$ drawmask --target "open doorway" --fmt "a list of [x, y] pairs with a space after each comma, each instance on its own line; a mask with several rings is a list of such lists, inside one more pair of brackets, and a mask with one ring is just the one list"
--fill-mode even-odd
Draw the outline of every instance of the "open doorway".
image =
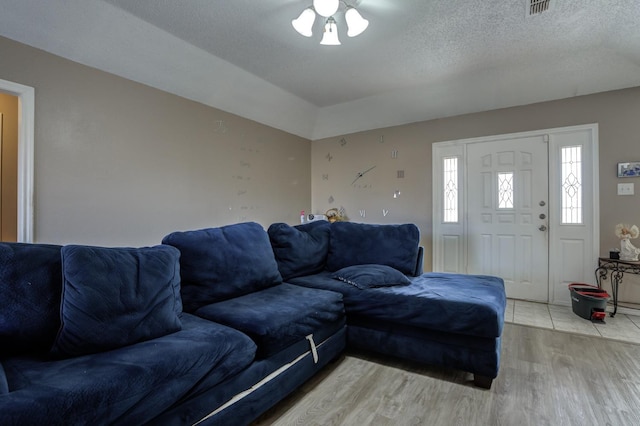
[[18, 97], [4, 93], [0, 93], [0, 241], [11, 242], [17, 241], [17, 167], [18, 163], [17, 158], [18, 134]]
[[35, 100], [34, 89], [31, 87], [0, 79], [0, 93], [17, 98], [17, 138], [16, 155], [17, 159], [15, 192], [16, 204], [15, 218], [10, 219], [16, 222], [15, 240], [19, 242], [33, 242], [34, 217], [33, 210], [33, 183], [34, 169], [33, 162], [34, 140], [34, 122]]

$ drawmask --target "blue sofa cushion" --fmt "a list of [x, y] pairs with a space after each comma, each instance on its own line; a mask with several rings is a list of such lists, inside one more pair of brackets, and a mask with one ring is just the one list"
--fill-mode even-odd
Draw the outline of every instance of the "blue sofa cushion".
[[409, 275], [414, 273], [418, 259], [419, 241], [420, 237], [418, 228], [413, 224], [389, 225], [377, 225], [347, 222], [336, 222], [331, 225], [330, 241], [326, 267], [330, 271], [334, 272], [348, 266], [363, 264], [381, 264], [393, 267], [403, 273]]
[[283, 223], [274, 223], [268, 229], [268, 233], [281, 275], [284, 280], [295, 277], [312, 274], [322, 271], [324, 268], [329, 247], [329, 241], [330, 223], [326, 221], [317, 221], [293, 227]]
[[45, 352], [50, 348], [59, 327], [59, 311], [62, 282], [60, 246], [39, 244], [9, 243], [0, 243], [0, 355], [14, 354], [41, 351]]
[[185, 311], [193, 312], [202, 306], [250, 293], [281, 283], [282, 279], [266, 231], [257, 223], [249, 222], [221, 227], [182, 232], [175, 232], [165, 237], [162, 242], [180, 249], [181, 289]]
[[284, 283], [277, 286], [232, 299], [205, 306], [196, 311], [196, 315], [231, 327], [241, 331], [251, 337], [258, 346], [257, 355], [261, 358], [266, 358], [328, 325], [335, 324], [340, 327], [344, 322], [344, 309], [341, 293], [305, 288]]
[[401, 272], [391, 267], [384, 265], [373, 264], [369, 265], [355, 265], [343, 268], [333, 274], [332, 278], [342, 281], [359, 289], [368, 289], [370, 288], [410, 284], [410, 280]]
[[25, 356], [12, 358], [3, 362], [12, 391], [0, 398], [0, 424], [25, 425], [131, 425], [154, 424], [154, 418], [164, 411], [195, 395], [199, 395], [244, 371], [254, 360], [256, 347], [249, 337], [236, 330], [187, 314], [181, 314], [182, 330], [165, 336], [105, 352], [58, 360], [49, 360]]
[[179, 289], [179, 253], [177, 249], [167, 246], [136, 248], [110, 248], [71, 245], [61, 248], [64, 281], [61, 308], [61, 326], [52, 349], [53, 354], [59, 356], [74, 356], [105, 351], [166, 335], [182, 329], [179, 315], [182, 310]]
[[8, 383], [7, 381], [5, 372], [3, 367], [1, 363], [0, 364], [0, 396], [8, 393], [9, 392]]
[[411, 278], [411, 285], [384, 287], [361, 290], [333, 279], [331, 272], [326, 271], [318, 274], [291, 279], [290, 283], [307, 287], [342, 292], [347, 318], [357, 317], [366, 318], [372, 323], [377, 321], [381, 324], [395, 324], [408, 327], [482, 337], [495, 338], [501, 335], [504, 322], [504, 314], [506, 306], [506, 297], [504, 289], [504, 282], [501, 278], [489, 276], [441, 273], [426, 273], [418, 277]]

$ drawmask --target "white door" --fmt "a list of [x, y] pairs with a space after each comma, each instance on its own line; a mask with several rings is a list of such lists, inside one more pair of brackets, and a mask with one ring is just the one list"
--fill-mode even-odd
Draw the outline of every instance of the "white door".
[[513, 298], [547, 302], [549, 290], [548, 277], [548, 212], [549, 206], [548, 183], [548, 144], [545, 136], [528, 137], [473, 143], [467, 145], [467, 269], [469, 273], [500, 276], [504, 279], [508, 298]]

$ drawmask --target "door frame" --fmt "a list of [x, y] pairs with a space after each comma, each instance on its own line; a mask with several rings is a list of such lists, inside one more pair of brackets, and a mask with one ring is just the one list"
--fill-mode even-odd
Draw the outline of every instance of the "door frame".
[[17, 237], [18, 242], [33, 243], [34, 217], [34, 125], [35, 103], [35, 88], [0, 79], [0, 91], [18, 97], [18, 177], [17, 206], [18, 210]]
[[[467, 273], [467, 200], [466, 187], [467, 183], [466, 162], [467, 144], [542, 136], [549, 142], [548, 157], [549, 189], [549, 224], [553, 223], [555, 213], [552, 209], [560, 195], [560, 187], [552, 183], [558, 178], [560, 165], [557, 153], [560, 145], [554, 136], [575, 132], [587, 132], [590, 139], [589, 152], [584, 156], [586, 165], [590, 173], [583, 173], [583, 180], [590, 191], [583, 191], [583, 205], [590, 209], [591, 241], [580, 260], [580, 267], [569, 268], [572, 272], [570, 278], [558, 271], [565, 271], [560, 266], [561, 261], [557, 251], [562, 239], [560, 232], [553, 227], [549, 228], [548, 259], [549, 264], [548, 283], [548, 303], [565, 305], [571, 303], [567, 292], [557, 291], [568, 280], [583, 282], [590, 282], [595, 269], [599, 251], [600, 240], [599, 227], [599, 170], [598, 137], [598, 123], [482, 137], [439, 142], [432, 145], [432, 160], [433, 256], [433, 271]], [[460, 211], [458, 222], [443, 222], [443, 168], [441, 159], [445, 157], [458, 157], [458, 203]]]

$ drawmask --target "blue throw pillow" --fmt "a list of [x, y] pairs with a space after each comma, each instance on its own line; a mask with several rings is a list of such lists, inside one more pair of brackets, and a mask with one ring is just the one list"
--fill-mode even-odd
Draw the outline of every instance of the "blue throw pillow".
[[337, 279], [360, 289], [367, 289], [379, 287], [384, 287], [400, 285], [406, 285], [410, 284], [410, 280], [401, 272], [389, 266], [376, 264], [366, 264], [364, 265], [355, 265], [341, 269], [333, 274], [332, 278]]
[[62, 248], [63, 292], [60, 312], [61, 326], [51, 351], [53, 355], [60, 357], [81, 355], [100, 352], [121, 347], [162, 336], [181, 330], [179, 315], [182, 310], [179, 289], [179, 251], [173, 247], [163, 246], [140, 248], [108, 248], [70, 245]]
[[182, 232], [175, 232], [165, 237], [162, 242], [180, 249], [181, 291], [185, 311], [192, 313], [202, 306], [250, 293], [279, 284], [282, 280], [267, 233], [258, 223], [248, 222], [221, 227]]
[[274, 223], [268, 229], [268, 233], [281, 275], [284, 280], [297, 277], [319, 273], [324, 270], [329, 244], [330, 223], [326, 221], [317, 221], [293, 227], [283, 223]]
[[326, 265], [327, 270], [335, 271], [348, 266], [366, 264], [378, 264], [390, 266], [408, 275], [415, 274], [418, 258], [420, 234], [418, 228], [413, 224], [387, 225], [379, 225], [348, 222], [335, 222], [331, 226], [329, 250]]
[[0, 355], [19, 354], [35, 352], [48, 352], [55, 338], [59, 327], [60, 297], [62, 289], [62, 279], [60, 254], [61, 246], [40, 244], [12, 243], [0, 243]]

